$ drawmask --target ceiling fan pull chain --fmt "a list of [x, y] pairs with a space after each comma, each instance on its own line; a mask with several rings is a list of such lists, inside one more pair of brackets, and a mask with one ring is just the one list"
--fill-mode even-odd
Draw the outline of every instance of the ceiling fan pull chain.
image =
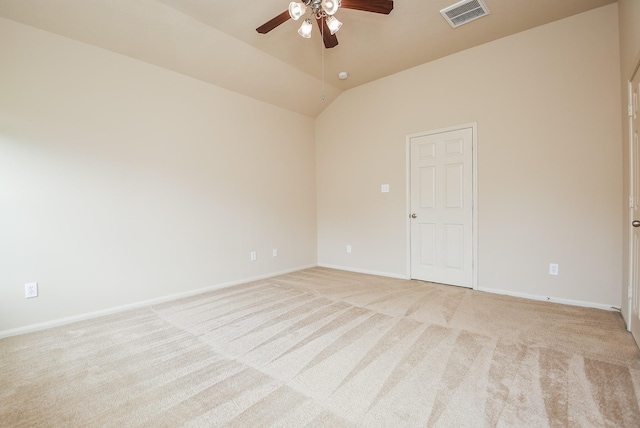
[[324, 45], [323, 47], [324, 39], [324, 30], [325, 22], [322, 22], [321, 29], [321, 35], [322, 35], [320, 43], [321, 49], [321, 60], [322, 66], [321, 64], [322, 84], [322, 101], [325, 101], [325, 87], [324, 66]]

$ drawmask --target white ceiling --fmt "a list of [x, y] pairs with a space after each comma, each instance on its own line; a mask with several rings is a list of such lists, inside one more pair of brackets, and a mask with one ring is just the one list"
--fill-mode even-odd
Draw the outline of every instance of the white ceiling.
[[[617, 1], [615, 0], [485, 0], [491, 14], [452, 30], [438, 11], [453, 4], [458, 0], [394, 0], [394, 10], [388, 15], [341, 9], [336, 15], [344, 24], [337, 34], [339, 45], [332, 49], [322, 49], [320, 32], [314, 24], [312, 39], [303, 39], [297, 33], [300, 22], [289, 20], [266, 35], [258, 34], [254, 29], [288, 8], [287, 0], [0, 0], [0, 16], [20, 22], [157, 65], [314, 118], [343, 91], [462, 50]], [[325, 100], [322, 100], [322, 58], [324, 54]], [[349, 79], [342, 81], [337, 78], [338, 71], [348, 71]]]

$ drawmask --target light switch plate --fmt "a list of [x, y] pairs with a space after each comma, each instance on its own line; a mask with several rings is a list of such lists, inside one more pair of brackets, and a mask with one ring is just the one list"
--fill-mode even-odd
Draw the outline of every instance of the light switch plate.
[[384, 193], [388, 193], [390, 191], [390, 187], [389, 184], [382, 184], [381, 187], [381, 192]]

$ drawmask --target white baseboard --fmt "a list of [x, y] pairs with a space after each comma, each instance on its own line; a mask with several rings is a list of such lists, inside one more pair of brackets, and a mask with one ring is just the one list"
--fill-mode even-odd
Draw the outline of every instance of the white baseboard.
[[[302, 266], [262, 275], [237, 280], [155, 298], [133, 303], [58, 319], [7, 330], [0, 331], [0, 339], [8, 337], [43, 330], [80, 321], [99, 317], [129, 310], [166, 302], [250, 282], [269, 278], [315, 267], [321, 267], [352, 272], [402, 279], [410, 279], [405, 275], [354, 268], [345, 266], [325, 264], [320, 263]], [[620, 311], [619, 307], [604, 304], [536, 295], [483, 287], [479, 287], [478, 291], [549, 302], [614, 311]]]
[[12, 329], [0, 331], [0, 339], [3, 338], [42, 330], [68, 324], [75, 322], [99, 317], [129, 310], [153, 305], [208, 292], [241, 284], [273, 277], [285, 274], [318, 266], [313, 264], [280, 271], [258, 276], [243, 279], [214, 285], [191, 290], [124, 305], [53, 320]]
[[374, 271], [343, 266], [326, 264], [319, 263], [317, 266], [327, 268], [346, 271], [367, 274], [386, 277], [401, 279], [410, 279], [405, 275], [397, 274], [385, 272]]
[[[574, 306], [593, 308], [611, 311], [620, 311], [620, 308], [613, 305], [609, 305], [570, 299], [566, 299], [516, 292], [505, 290], [482, 287], [478, 287], [478, 291], [480, 291], [529, 299], [533, 300], [564, 304]], [[319, 263], [317, 267], [322, 267], [359, 273], [402, 279], [411, 279], [407, 276], [385, 272], [374, 271], [343, 266]]]
[[620, 311], [621, 308], [611, 305], [567, 299], [529, 294], [491, 288], [479, 287], [478, 291], [488, 292], [491, 293], [523, 298], [540, 301], [544, 301], [569, 305], [601, 309], [611, 311]]

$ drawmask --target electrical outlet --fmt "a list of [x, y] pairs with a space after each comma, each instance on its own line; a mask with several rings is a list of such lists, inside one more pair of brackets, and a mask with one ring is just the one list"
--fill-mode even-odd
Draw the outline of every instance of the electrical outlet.
[[346, 247], [346, 251], [347, 253], [351, 253], [352, 252], [352, 248], [351, 245], [347, 245]]
[[381, 192], [384, 193], [388, 193], [390, 191], [390, 187], [389, 184], [382, 184], [381, 187]]
[[273, 257], [277, 257], [278, 255], [278, 251], [277, 249], [273, 249], [272, 252]]
[[26, 284], [25, 285], [25, 298], [33, 298], [38, 296], [38, 284], [36, 283], [28, 283]]
[[554, 263], [550, 263], [549, 268], [549, 275], [558, 276], [559, 274], [559, 265]]
[[254, 251], [253, 250], [250, 254], [250, 260], [252, 261], [256, 261], [257, 259], [257, 253]]

